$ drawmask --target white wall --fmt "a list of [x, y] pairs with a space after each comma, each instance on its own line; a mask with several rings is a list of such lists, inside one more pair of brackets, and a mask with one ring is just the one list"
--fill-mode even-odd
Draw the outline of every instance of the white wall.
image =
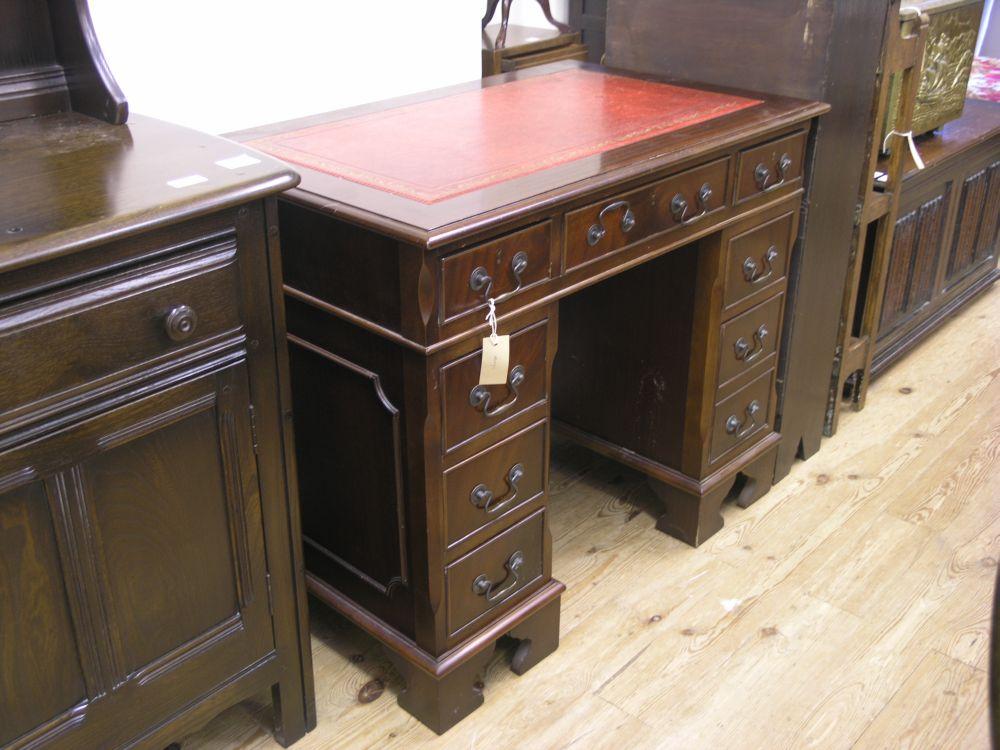
[[[511, 8], [510, 23], [520, 25], [545, 28], [549, 27], [536, 0], [514, 0]], [[563, 22], [568, 20], [568, 0], [550, 0], [550, 7], [555, 18]], [[499, 24], [500, 8], [497, 9], [495, 21]]]
[[[142, 113], [209, 132], [221, 133], [471, 80], [481, 76], [481, 36], [478, 30], [485, 3], [461, 0], [219, 0], [89, 0], [100, 44], [133, 112]], [[517, 0], [518, 4], [535, 4], [530, 0]]]

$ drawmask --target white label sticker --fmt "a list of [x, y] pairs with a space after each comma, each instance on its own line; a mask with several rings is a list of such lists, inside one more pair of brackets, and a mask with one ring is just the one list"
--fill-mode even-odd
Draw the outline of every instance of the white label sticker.
[[220, 160], [215, 162], [216, 165], [226, 169], [233, 170], [254, 165], [260, 163], [260, 160], [245, 153], [225, 159]]
[[208, 178], [202, 175], [195, 174], [174, 179], [167, 182], [168, 186], [178, 189], [188, 187], [202, 183], [207, 182]]

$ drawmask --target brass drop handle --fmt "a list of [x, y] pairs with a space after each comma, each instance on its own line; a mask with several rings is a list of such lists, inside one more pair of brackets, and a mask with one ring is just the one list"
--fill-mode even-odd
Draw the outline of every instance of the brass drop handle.
[[470, 392], [469, 401], [471, 406], [476, 409], [482, 411], [483, 415], [490, 418], [500, 415], [510, 409], [518, 399], [520, 387], [526, 378], [525, 368], [521, 365], [516, 365], [509, 373], [507, 381], [508, 390], [513, 396], [501, 404], [491, 408], [490, 403], [492, 394], [488, 387], [483, 385], [476, 385]]
[[[523, 283], [522, 277], [528, 266], [528, 256], [526, 252], [520, 251], [514, 255], [511, 261], [511, 271], [514, 277], [516, 284], [513, 289], [501, 295], [495, 299], [496, 304], [521, 290]], [[478, 266], [471, 272], [469, 285], [474, 292], [482, 292], [482, 298], [484, 302], [490, 298], [494, 281], [484, 266]]]
[[622, 210], [622, 214], [620, 220], [620, 226], [623, 233], [627, 233], [635, 227], [636, 221], [635, 216], [628, 201], [616, 201], [603, 208], [598, 216], [597, 222], [592, 225], [588, 231], [588, 244], [592, 247], [600, 243], [605, 237], [608, 234], [604, 224], [605, 215], [616, 210]]
[[497, 583], [492, 582], [485, 573], [480, 575], [474, 580], [472, 588], [475, 594], [482, 596], [490, 603], [495, 602], [504, 598], [515, 590], [521, 582], [520, 577], [524, 562], [524, 553], [519, 550], [511, 554], [505, 563], [505, 567], [508, 573], [503, 580]]
[[771, 277], [773, 273], [773, 262], [779, 257], [779, 252], [776, 246], [771, 245], [766, 252], [759, 264], [751, 257], [747, 257], [743, 264], [743, 274], [745, 279], [748, 283], [757, 284]]
[[748, 364], [759, 358], [765, 350], [765, 339], [770, 334], [766, 324], [761, 324], [755, 332], [753, 336], [753, 346], [742, 336], [738, 338], [734, 345], [736, 359]]
[[780, 157], [776, 165], [779, 178], [775, 183], [768, 185], [772, 176], [772, 170], [764, 163], [758, 163], [755, 168], [754, 173], [754, 178], [758, 188], [762, 192], [773, 190], [782, 186], [785, 182], [789, 171], [792, 165], [792, 157], [787, 153], [783, 153]]
[[470, 494], [470, 501], [473, 505], [489, 514], [495, 514], [508, 507], [517, 499], [518, 491], [517, 484], [523, 477], [525, 472], [523, 464], [518, 463], [509, 468], [506, 478], [509, 490], [503, 498], [497, 499], [491, 489], [481, 483], [475, 486]]
[[758, 426], [756, 419], [761, 407], [757, 400], [752, 400], [745, 410], [745, 418], [741, 421], [736, 415], [732, 415], [727, 419], [726, 426], [726, 432], [730, 435], [734, 435], [739, 439], [744, 438]]
[[198, 317], [194, 310], [187, 305], [178, 305], [169, 310], [164, 320], [166, 334], [173, 342], [180, 342], [189, 338], [194, 334], [198, 321]]
[[677, 223], [684, 225], [689, 225], [698, 221], [706, 215], [709, 211], [709, 203], [713, 195], [713, 190], [710, 184], [705, 182], [698, 191], [697, 200], [701, 212], [689, 218], [686, 215], [689, 208], [688, 202], [682, 193], [677, 193], [671, 201], [670, 208], [672, 216]]

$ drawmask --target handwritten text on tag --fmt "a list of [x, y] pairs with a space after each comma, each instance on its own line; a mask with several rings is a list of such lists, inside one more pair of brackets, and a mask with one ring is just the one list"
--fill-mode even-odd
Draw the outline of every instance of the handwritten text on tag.
[[482, 347], [482, 363], [479, 384], [484, 385], [498, 385], [507, 383], [509, 363], [509, 334], [484, 337]]

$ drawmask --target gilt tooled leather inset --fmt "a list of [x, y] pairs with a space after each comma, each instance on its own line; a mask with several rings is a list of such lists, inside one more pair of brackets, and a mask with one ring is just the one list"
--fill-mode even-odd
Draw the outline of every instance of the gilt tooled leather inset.
[[253, 141], [247, 144], [290, 162], [430, 205], [481, 188], [720, 117], [762, 103], [754, 99], [585, 70], [571, 70], [533, 77], [283, 133]]

